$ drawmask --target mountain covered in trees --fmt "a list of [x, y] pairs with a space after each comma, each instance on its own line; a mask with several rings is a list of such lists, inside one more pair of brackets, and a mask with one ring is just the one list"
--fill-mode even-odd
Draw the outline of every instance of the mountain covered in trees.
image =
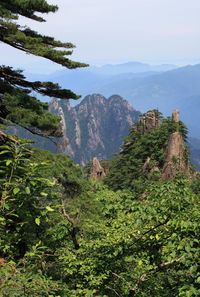
[[163, 118], [162, 114], [157, 110], [152, 110], [142, 115], [137, 124], [133, 126], [129, 134], [125, 139], [120, 153], [113, 158], [107, 181], [110, 187], [116, 190], [119, 189], [130, 189], [134, 191], [144, 190], [146, 181], [148, 185], [149, 180], [167, 180], [176, 176], [177, 172], [183, 173], [189, 176], [192, 174], [192, 168], [189, 161], [189, 150], [186, 142], [187, 136], [187, 130], [184, 124], [180, 120], [180, 115], [179, 111], [174, 111], [171, 118]]

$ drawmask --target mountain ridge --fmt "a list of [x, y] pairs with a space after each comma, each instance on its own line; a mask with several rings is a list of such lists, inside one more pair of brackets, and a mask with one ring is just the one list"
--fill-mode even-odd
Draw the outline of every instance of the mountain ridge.
[[[200, 64], [183, 66], [173, 69], [155, 72], [152, 67], [150, 72], [145, 69], [145, 72], [136, 73], [137, 71], [123, 73], [123, 72], [119, 65], [126, 67], [126, 64], [113, 65], [108, 67], [120, 68], [118, 75], [108, 75], [104, 68], [109, 66], [98, 67], [91, 67], [86, 69], [82, 69], [74, 71], [61, 71], [49, 76], [50, 79], [57, 81], [64, 87], [69, 87], [74, 90], [77, 94], [82, 94], [83, 98], [89, 94], [98, 93], [106, 97], [110, 97], [114, 93], [126, 98], [131, 103], [135, 106], [137, 110], [144, 112], [149, 109], [158, 108], [165, 116], [171, 113], [172, 110], [176, 108], [180, 110], [183, 120], [189, 128], [189, 135], [192, 137], [200, 138], [199, 130], [200, 126], [198, 122], [193, 123], [193, 118], [191, 118], [191, 114], [195, 114], [195, 118], [198, 118], [197, 110], [200, 108], [200, 87], [199, 83], [200, 73]], [[72, 105], [80, 104], [77, 102], [73, 102]], [[147, 65], [143, 63], [138, 64]]]

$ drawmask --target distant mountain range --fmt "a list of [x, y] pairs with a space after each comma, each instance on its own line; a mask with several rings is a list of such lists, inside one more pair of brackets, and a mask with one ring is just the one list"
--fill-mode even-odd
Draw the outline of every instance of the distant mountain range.
[[91, 67], [82, 69], [68, 70], [62, 70], [48, 76], [39, 77], [29, 76], [33, 79], [53, 80], [59, 83], [64, 87], [72, 89], [78, 94], [85, 96], [89, 94], [98, 93], [106, 97], [116, 94], [126, 98], [138, 110], [144, 112], [149, 109], [157, 108], [165, 115], [169, 115], [173, 109], [180, 109], [183, 121], [187, 124], [191, 137], [200, 138], [200, 121], [198, 121], [200, 105], [200, 65], [180, 67], [173, 65], [164, 65], [152, 66], [147, 64], [134, 62], [115, 65], [107, 65], [100, 67]]
[[168, 64], [154, 65], [150, 65], [145, 63], [135, 62], [126, 62], [128, 63], [118, 64], [110, 64], [104, 65], [100, 67], [90, 67], [90, 71], [97, 74], [108, 75], [118, 75], [128, 73], [140, 73], [161, 72], [168, 71], [174, 69], [178, 68], [177, 67], [176, 65]]
[[189, 138], [188, 141], [188, 145], [190, 149], [191, 162], [198, 170], [199, 172], [200, 170], [200, 139], [193, 138]]
[[[96, 157], [100, 159], [110, 159], [113, 155], [119, 151], [124, 139], [128, 134], [130, 129], [139, 119], [140, 113], [133, 108], [128, 101], [118, 95], [111, 96], [107, 99], [103, 96], [99, 94], [93, 94], [85, 97], [80, 103], [73, 107], [68, 101], [53, 99], [49, 106], [50, 111], [60, 116], [61, 118], [61, 125], [64, 136], [61, 138], [51, 139], [55, 142], [50, 141], [49, 139], [30, 134], [30, 133], [23, 129], [14, 127], [9, 131], [11, 132], [25, 138], [29, 138], [35, 142], [34, 146], [49, 150], [56, 153], [60, 152], [71, 156], [74, 161], [81, 164], [85, 164], [93, 159], [91, 158]], [[188, 145], [191, 151], [191, 161], [200, 171], [200, 140], [195, 138], [188, 138]], [[56, 146], [54, 142], [58, 143]]]

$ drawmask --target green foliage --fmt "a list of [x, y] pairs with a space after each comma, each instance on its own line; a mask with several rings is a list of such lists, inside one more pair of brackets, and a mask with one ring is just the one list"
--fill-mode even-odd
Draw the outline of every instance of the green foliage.
[[59, 292], [59, 282], [54, 282], [48, 278], [43, 275], [42, 271], [37, 271], [36, 270], [34, 274], [35, 267], [30, 265], [23, 265], [26, 263], [22, 263], [21, 267], [16, 267], [16, 263], [12, 262], [8, 262], [5, 266], [1, 267], [0, 272], [0, 292], [2, 297], [7, 296], [11, 297], [30, 296], [39, 297], [43, 296], [48, 297], [59, 297], [58, 290]]
[[47, 152], [38, 150], [32, 151], [23, 143], [8, 143], [0, 148], [1, 176], [0, 190], [1, 194], [0, 225], [0, 295], [4, 297], [20, 296], [87, 297], [92, 296], [107, 297], [122, 296], [126, 297], [135, 296], [143, 297], [148, 296], [199, 296], [199, 261], [200, 257], [199, 242], [200, 203], [199, 198], [188, 181], [181, 178], [168, 182], [155, 181], [147, 185], [145, 192], [140, 195], [126, 190], [114, 192], [101, 183], [90, 182], [85, 179], [81, 168], [73, 163], [68, 157], [60, 155], [53, 155]]
[[115, 193], [99, 185], [95, 190], [92, 198], [99, 204], [99, 214], [93, 221], [87, 220], [84, 226], [84, 235], [81, 241], [81, 245], [78, 251], [69, 250], [63, 247], [58, 251], [61, 261], [58, 265], [58, 271], [62, 271], [63, 278], [70, 290], [69, 296], [189, 296], [193, 291], [193, 296], [197, 296], [200, 292], [198, 288], [199, 243], [199, 197], [194, 195], [190, 190], [186, 181], [178, 181], [164, 184], [155, 184], [150, 187], [145, 199], [139, 201], [128, 192], [119, 192]]
[[22, 144], [10, 143], [1, 147], [0, 159], [1, 165], [0, 177], [1, 213], [1, 245], [0, 243], [2, 256], [17, 258], [21, 258], [31, 246], [37, 242], [42, 236], [46, 223], [46, 216], [48, 212], [45, 207], [50, 206], [54, 203], [54, 198], [55, 194], [53, 189], [55, 182], [42, 176], [40, 169], [41, 165], [31, 162], [30, 156], [31, 152]]
[[58, 131], [58, 127], [60, 122], [60, 118], [48, 112], [47, 111], [48, 105], [45, 103], [41, 103], [40, 101], [21, 92], [12, 95], [8, 93], [4, 94], [4, 98], [2, 100], [2, 105], [6, 104], [7, 114], [6, 119], [12, 123], [16, 123], [26, 128], [27, 127], [32, 128], [36, 127], [44, 132], [42, 134], [53, 135]]
[[[0, 193], [1, 197], [0, 214], [0, 277], [0, 296], [19, 296], [23, 294], [27, 296], [60, 296], [60, 287], [59, 282], [52, 280], [51, 276], [46, 275], [46, 264], [49, 270], [52, 265], [52, 259], [55, 260], [55, 256], [56, 248], [68, 244], [71, 249], [73, 246], [72, 233], [73, 227], [67, 219], [63, 217], [61, 202], [61, 197], [68, 205], [71, 199], [81, 195], [84, 192], [85, 182], [81, 180], [82, 173], [80, 169], [68, 158], [64, 156], [56, 156], [47, 152], [37, 151], [34, 154], [24, 143], [10, 142], [5, 145], [0, 147]], [[61, 183], [57, 182], [64, 173], [65, 173]], [[73, 217], [73, 207], [70, 207], [71, 212]], [[77, 210], [74, 207], [74, 217]]]
[[40, 149], [35, 149], [32, 158], [33, 161], [40, 164], [45, 162], [46, 166], [40, 169], [42, 173], [43, 177], [50, 178], [56, 178], [59, 183], [62, 187], [66, 197], [71, 198], [76, 197], [88, 189], [88, 185], [87, 181], [83, 179], [83, 172], [81, 167], [73, 162], [70, 158], [64, 155], [60, 154], [53, 154], [48, 151], [38, 150]]

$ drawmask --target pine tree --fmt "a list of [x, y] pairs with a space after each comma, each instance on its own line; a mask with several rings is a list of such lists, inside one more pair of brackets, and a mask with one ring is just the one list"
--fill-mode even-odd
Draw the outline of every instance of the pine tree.
[[[64, 99], [76, 99], [80, 98], [76, 94], [69, 90], [61, 88], [58, 84], [50, 82], [44, 82], [38, 81], [32, 82], [26, 79], [21, 70], [15, 70], [11, 67], [2, 65], [0, 68], [0, 122], [4, 123], [9, 121], [27, 128], [32, 132], [38, 134], [55, 135], [58, 129], [60, 119], [47, 111], [48, 105], [36, 99], [32, 94], [33, 91], [46, 96]], [[85, 64], [73, 61], [68, 58], [72, 53], [75, 46], [70, 43], [64, 43], [49, 36], [42, 35], [28, 27], [22, 27], [18, 22], [20, 16], [39, 22], [43, 22], [46, 20], [41, 16], [51, 12], [53, 13], [57, 11], [58, 7], [54, 5], [49, 5], [46, 0], [1, 0], [0, 5], [0, 41], [26, 53], [45, 58], [69, 69], [88, 66]]]

